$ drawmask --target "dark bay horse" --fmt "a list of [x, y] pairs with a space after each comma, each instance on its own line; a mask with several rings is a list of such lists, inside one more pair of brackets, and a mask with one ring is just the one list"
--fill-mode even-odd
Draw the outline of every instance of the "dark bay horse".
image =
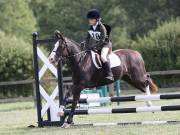
[[[87, 88], [91, 88], [99, 86], [106, 85], [111, 83], [113, 82], [106, 82], [105, 76], [105, 72], [103, 68], [97, 69], [93, 63], [90, 50], [82, 50], [82, 49], [79, 44], [65, 37], [60, 33], [56, 33], [59, 39], [49, 57], [49, 61], [52, 63], [56, 63], [59, 59], [67, 58], [71, 60], [72, 76], [73, 86], [72, 93], [73, 97], [73, 101], [70, 114], [69, 115], [65, 124], [68, 125], [72, 123], [73, 121], [73, 117], [76, 106], [80, 97], [80, 93], [83, 89]], [[149, 75], [146, 72], [143, 59], [140, 53], [136, 51], [128, 49], [118, 49], [120, 50], [115, 50], [114, 53], [118, 56], [121, 61], [121, 65], [116, 67], [113, 67], [112, 70], [114, 78], [114, 82], [115, 81], [119, 79], [123, 80], [127, 82], [141, 91], [148, 94], [157, 92], [158, 88], [157, 87], [153, 82]], [[59, 114], [63, 115], [63, 111], [64, 107], [62, 106], [60, 109], [62, 113]], [[151, 105], [151, 103], [147, 101], [147, 105]]]

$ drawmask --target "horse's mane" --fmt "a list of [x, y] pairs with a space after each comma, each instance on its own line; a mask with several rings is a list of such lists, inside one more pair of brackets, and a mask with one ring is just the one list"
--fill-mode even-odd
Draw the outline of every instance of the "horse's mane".
[[80, 46], [80, 43], [77, 42], [73, 40], [66, 37], [68, 40], [77, 45]]
[[61, 33], [59, 33], [60, 38], [65, 42], [67, 41], [70, 42], [76, 46], [80, 49], [81, 49], [81, 47], [80, 43], [77, 42], [67, 37], [66, 37]]
[[67, 41], [68, 41], [74, 44], [78, 47], [81, 48], [81, 47], [80, 43], [77, 42], [73, 40], [66, 37], [65, 37]]

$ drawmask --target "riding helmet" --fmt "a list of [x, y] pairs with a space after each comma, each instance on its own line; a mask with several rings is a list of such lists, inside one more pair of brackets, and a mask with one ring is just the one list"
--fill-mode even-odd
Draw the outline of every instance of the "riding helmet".
[[96, 9], [92, 9], [88, 11], [87, 15], [87, 19], [99, 19], [100, 17], [100, 12]]

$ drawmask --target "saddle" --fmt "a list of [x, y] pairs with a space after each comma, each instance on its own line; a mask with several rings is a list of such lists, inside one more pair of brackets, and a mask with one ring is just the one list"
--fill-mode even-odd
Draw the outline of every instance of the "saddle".
[[[111, 51], [108, 56], [108, 58], [110, 63], [110, 67], [113, 68], [121, 65], [121, 61], [119, 57], [113, 52]], [[97, 51], [91, 50], [91, 54], [93, 62], [96, 68], [98, 69], [102, 68], [102, 59], [101, 61], [100, 55]]]
[[[94, 49], [92, 49], [91, 52], [92, 59], [94, 64], [97, 69], [103, 68], [102, 67], [102, 61], [100, 57], [100, 52], [98, 50]], [[114, 52], [110, 51], [108, 57], [108, 58], [110, 62], [110, 66], [111, 68], [116, 67], [121, 65], [121, 61], [120, 59]], [[108, 37], [110, 36], [111, 31], [111, 27], [109, 25], [105, 24], [103, 24], [105, 27], [106, 28]]]

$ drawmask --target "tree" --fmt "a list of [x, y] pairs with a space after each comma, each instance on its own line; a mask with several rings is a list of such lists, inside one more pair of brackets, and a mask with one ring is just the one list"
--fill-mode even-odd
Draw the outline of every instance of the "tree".
[[179, 69], [180, 67], [180, 63], [179, 65], [180, 59], [180, 20], [178, 19], [174, 20], [172, 20], [168, 22], [166, 22], [158, 26], [158, 28], [154, 30], [151, 30], [147, 35], [142, 38], [139, 38], [134, 47], [142, 53], [143, 57], [145, 60], [147, 69], [150, 71], [155, 70], [164, 70]]
[[36, 27], [36, 19], [33, 15], [33, 13], [31, 9], [29, 7], [29, 2], [24, 0], [4, 0], [0, 1], [0, 13], [1, 11], [0, 18], [1, 22], [0, 26], [0, 30], [4, 31], [7, 34], [11, 35], [15, 35], [29, 41], [31, 40], [30, 35], [35, 29]]
[[0, 71], [1, 76], [0, 77], [0, 81], [16, 80], [21, 79], [27, 79], [32, 77], [33, 69], [32, 50], [32, 48], [29, 43], [25, 42], [21, 39], [16, 38], [18, 37], [12, 36], [8, 36], [3, 32], [0, 31]]
[[110, 0], [112, 1], [106, 0], [87, 0], [89, 1], [79, 0], [74, 1], [68, 0], [63, 1], [57, 0], [48, 0], [45, 3], [43, 0], [35, 1], [32, 0], [31, 5], [36, 17], [37, 17], [41, 35], [48, 35], [54, 32], [55, 29], [58, 29], [64, 33], [68, 37], [73, 39], [77, 41], [82, 41], [85, 37], [88, 26], [86, 20], [86, 14], [88, 10], [92, 8], [96, 8], [100, 10], [102, 15], [102, 20], [103, 22], [111, 25], [112, 29], [111, 36], [113, 43], [116, 48], [122, 48], [126, 47], [127, 48], [131, 46], [132, 42], [136, 41], [138, 36], [142, 37], [147, 34], [151, 30], [157, 28], [160, 23], [170, 20], [172, 18], [176, 18], [179, 14], [179, 10], [178, 6], [180, 3], [178, 0], [153, 0], [149, 1], [145, 0]]

